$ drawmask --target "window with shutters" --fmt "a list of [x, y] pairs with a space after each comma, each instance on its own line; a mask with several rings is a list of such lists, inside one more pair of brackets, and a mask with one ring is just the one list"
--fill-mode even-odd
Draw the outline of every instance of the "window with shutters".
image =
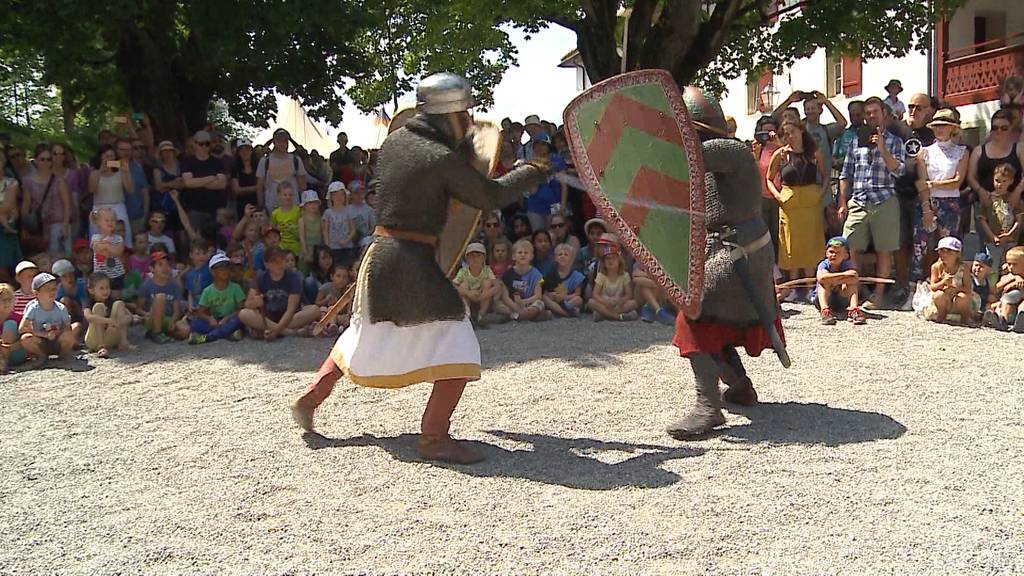
[[843, 71], [841, 63], [841, 57], [832, 53], [826, 53], [826, 96], [830, 98], [838, 95], [842, 93], [843, 81]]
[[862, 92], [862, 60], [859, 56], [843, 56], [841, 59], [841, 68], [842, 84], [841, 89], [842, 93], [849, 97], [859, 96]]

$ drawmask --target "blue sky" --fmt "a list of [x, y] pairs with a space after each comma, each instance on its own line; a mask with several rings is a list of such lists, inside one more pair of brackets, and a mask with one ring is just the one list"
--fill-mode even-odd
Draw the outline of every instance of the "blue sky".
[[[526, 40], [522, 32], [515, 30], [510, 30], [510, 37], [518, 50], [519, 65], [508, 70], [495, 90], [495, 107], [484, 112], [478, 110], [475, 115], [497, 121], [505, 117], [520, 121], [530, 114], [538, 114], [545, 120], [561, 124], [561, 114], [567, 104], [576, 94], [576, 72], [572, 69], [557, 68], [560, 58], [576, 46], [575, 33], [558, 26], [552, 26]], [[339, 130], [347, 131], [351, 145], [371, 146], [381, 134], [381, 128], [375, 124], [373, 117], [363, 114], [355, 106], [350, 105], [345, 108], [343, 124], [339, 127], [329, 126], [327, 130], [332, 140]], [[400, 100], [400, 108], [413, 105], [415, 98], [410, 94]]]

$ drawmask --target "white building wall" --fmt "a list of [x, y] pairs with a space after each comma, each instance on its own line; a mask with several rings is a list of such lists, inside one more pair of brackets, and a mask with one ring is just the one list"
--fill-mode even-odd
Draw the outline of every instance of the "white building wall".
[[[872, 96], [887, 97], [884, 87], [891, 78], [899, 79], [905, 89], [899, 98], [906, 102], [911, 95], [920, 92], [929, 93], [929, 56], [922, 52], [914, 52], [902, 57], [865, 60], [862, 67], [862, 94], [851, 99], [862, 100]], [[773, 102], [773, 106], [777, 106], [795, 90], [827, 92], [826, 50], [820, 48], [811, 57], [799, 60], [781, 74], [774, 75], [773, 82], [778, 93]], [[725, 114], [733, 116], [737, 121], [737, 136], [742, 139], [751, 139], [757, 119], [761, 117], [762, 113], [747, 114], [747, 80], [744, 75], [737, 79], [727, 82], [727, 95], [720, 101]], [[841, 94], [830, 99], [845, 115], [848, 99]], [[830, 114], [826, 111], [823, 116], [823, 121], [829, 122]]]

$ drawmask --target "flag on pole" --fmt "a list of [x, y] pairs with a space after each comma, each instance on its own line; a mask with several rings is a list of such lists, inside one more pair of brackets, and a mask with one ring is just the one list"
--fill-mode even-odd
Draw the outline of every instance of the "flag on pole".
[[374, 112], [375, 119], [374, 121], [376, 125], [383, 126], [388, 126], [391, 121], [391, 117], [387, 114], [383, 106]]

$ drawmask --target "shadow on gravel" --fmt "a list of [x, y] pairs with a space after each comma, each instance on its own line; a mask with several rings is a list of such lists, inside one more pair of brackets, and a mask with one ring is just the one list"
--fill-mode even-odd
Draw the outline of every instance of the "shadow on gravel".
[[907, 429], [893, 418], [881, 413], [830, 407], [824, 404], [787, 402], [783, 403], [764, 403], [749, 407], [729, 405], [728, 411], [746, 416], [751, 423], [723, 429], [721, 434], [722, 440], [747, 443], [804, 444], [818, 444], [834, 446], [900, 438]]
[[415, 448], [416, 434], [411, 434], [382, 438], [367, 434], [347, 439], [328, 438], [314, 432], [304, 433], [303, 438], [310, 449], [375, 446], [383, 449], [399, 461], [437, 466], [472, 476], [521, 478], [526, 480], [584, 490], [608, 490], [627, 487], [648, 488], [661, 488], [677, 483], [681, 478], [678, 474], [660, 468], [661, 464], [669, 460], [703, 455], [707, 450], [693, 448], [603, 441], [586, 438], [565, 438], [536, 434], [526, 434], [493, 430], [486, 432], [498, 438], [532, 445], [532, 449], [511, 450], [489, 443], [470, 441], [471, 446], [485, 455], [487, 460], [472, 467], [426, 462], [420, 459]]

